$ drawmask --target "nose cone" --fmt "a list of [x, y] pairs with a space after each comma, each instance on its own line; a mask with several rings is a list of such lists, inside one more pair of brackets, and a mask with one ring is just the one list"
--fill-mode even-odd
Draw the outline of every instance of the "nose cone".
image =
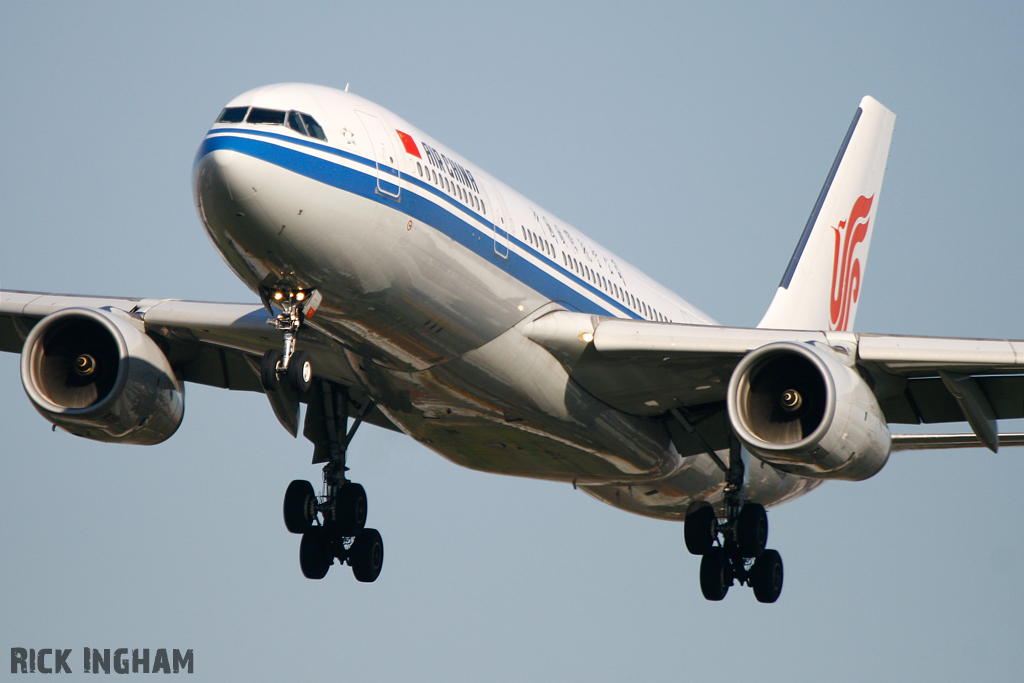
[[200, 149], [193, 167], [193, 191], [198, 213], [211, 240], [237, 275], [250, 284], [262, 281], [273, 267], [270, 262], [279, 250], [277, 234], [271, 221], [258, 202], [258, 184], [250, 180], [253, 174], [246, 171], [256, 161], [244, 154], [229, 149], [208, 149], [208, 139]]
[[244, 171], [246, 157], [238, 152], [222, 149], [215, 149], [204, 154], [202, 147], [193, 168], [193, 184], [198, 206], [200, 198], [207, 199], [226, 199], [232, 201], [241, 201], [249, 198], [256, 194], [257, 188]]

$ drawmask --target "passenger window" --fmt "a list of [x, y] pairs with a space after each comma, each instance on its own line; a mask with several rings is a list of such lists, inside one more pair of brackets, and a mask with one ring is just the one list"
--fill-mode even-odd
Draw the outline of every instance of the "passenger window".
[[248, 107], [228, 107], [223, 110], [217, 120], [217, 123], [239, 123], [243, 121], [248, 110]]
[[423, 172], [421, 164], [418, 161], [417, 163], [417, 168], [419, 176], [421, 177], [423, 176]]
[[484, 214], [486, 215], [486, 206], [484, 201], [482, 199], [481, 202], [481, 207]]
[[306, 113], [301, 114], [302, 119], [305, 124], [310, 136], [326, 142], [327, 138], [322, 128], [314, 118]]
[[283, 111], [259, 108], [254, 107], [250, 110], [246, 122], [251, 124], [285, 125], [285, 112]]
[[288, 127], [303, 135], [309, 135], [305, 125], [302, 121], [299, 113], [295, 111], [289, 111], [287, 119], [287, 123]]

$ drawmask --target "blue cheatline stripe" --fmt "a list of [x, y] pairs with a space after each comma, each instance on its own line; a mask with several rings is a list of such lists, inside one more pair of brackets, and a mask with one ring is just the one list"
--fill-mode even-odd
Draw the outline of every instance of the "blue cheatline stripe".
[[787, 289], [791, 281], [819, 214], [848, 146], [862, 113], [862, 108], [858, 107], [854, 117], [824, 184], [816, 202], [789, 264], [780, 284], [780, 288]]
[[[249, 136], [255, 136], [278, 140], [310, 148], [349, 160], [374, 169], [380, 168], [388, 174], [401, 177], [399, 169], [385, 165], [380, 166], [374, 161], [361, 156], [303, 138], [263, 130], [228, 128], [219, 128], [210, 130], [208, 135], [233, 134], [238, 133]], [[528, 243], [518, 238], [514, 232], [507, 232], [508, 238], [550, 265], [563, 276], [616, 307], [616, 311], [623, 311], [627, 316], [637, 319], [644, 319], [641, 315], [633, 312], [629, 308], [571, 270], [552, 261], [548, 260], [548, 256]], [[471, 216], [484, 225], [491, 226], [495, 225], [487, 217], [466, 206], [443, 190], [416, 177], [405, 175], [404, 180], [450, 205], [453, 209]], [[396, 186], [381, 179], [389, 191]], [[196, 158], [200, 158], [205, 152], [201, 146]], [[548, 293], [544, 290], [538, 289], [534, 283], [526, 283], [543, 293]], [[609, 313], [608, 309], [602, 309], [601, 313]]]
[[[623, 311], [631, 318], [641, 318], [600, 290], [544, 257], [543, 261], [616, 308], [594, 302], [566, 283], [511, 250], [505, 259], [494, 254], [493, 238], [480, 239], [484, 234], [479, 228], [453, 212], [407, 189], [398, 200], [378, 192], [376, 176], [304, 152], [267, 141], [233, 134], [239, 133], [277, 139], [315, 149], [350, 160], [365, 167], [377, 169], [376, 163], [363, 157], [308, 141], [268, 132], [230, 129], [214, 129], [201, 145], [196, 156], [196, 161], [214, 150], [230, 150], [259, 159], [325, 184], [357, 195], [401, 212], [434, 228], [472, 251], [479, 257], [501, 269], [550, 299], [564, 304], [581, 312], [620, 317]], [[406, 182], [445, 200], [452, 208], [472, 217], [492, 230], [492, 223], [444, 193], [416, 178], [404, 176]]]

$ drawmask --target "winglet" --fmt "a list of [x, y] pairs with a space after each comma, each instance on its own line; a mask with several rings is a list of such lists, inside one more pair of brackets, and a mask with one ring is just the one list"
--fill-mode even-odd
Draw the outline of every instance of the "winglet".
[[770, 307], [758, 326], [762, 328], [849, 331], [853, 326], [896, 115], [867, 95], [862, 100], [829, 173]]

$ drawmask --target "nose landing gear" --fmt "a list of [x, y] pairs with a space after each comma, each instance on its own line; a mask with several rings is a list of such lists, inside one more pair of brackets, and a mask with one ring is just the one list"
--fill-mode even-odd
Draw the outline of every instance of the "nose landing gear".
[[687, 512], [684, 527], [684, 537], [688, 551], [702, 557], [700, 568], [700, 587], [705, 598], [712, 601], [721, 601], [734, 583], [745, 584], [752, 588], [756, 599], [763, 603], [774, 603], [781, 593], [783, 582], [783, 566], [780, 554], [776, 550], [767, 549], [768, 523], [766, 511], [761, 504], [743, 501], [742, 490], [744, 467], [738, 442], [733, 438], [730, 449], [729, 463], [726, 469], [726, 483], [724, 499], [727, 515], [724, 520], [719, 520], [712, 505], [705, 501], [694, 502]]
[[322, 297], [316, 290], [308, 291], [301, 289], [278, 289], [271, 292], [260, 292], [269, 311], [271, 302], [283, 311], [267, 322], [283, 333], [284, 339], [283, 350], [268, 350], [262, 357], [260, 369], [261, 382], [265, 391], [277, 391], [280, 387], [281, 379], [285, 378], [292, 389], [301, 396], [311, 389], [313, 378], [312, 359], [306, 351], [296, 351], [296, 336], [303, 320], [312, 316]]

